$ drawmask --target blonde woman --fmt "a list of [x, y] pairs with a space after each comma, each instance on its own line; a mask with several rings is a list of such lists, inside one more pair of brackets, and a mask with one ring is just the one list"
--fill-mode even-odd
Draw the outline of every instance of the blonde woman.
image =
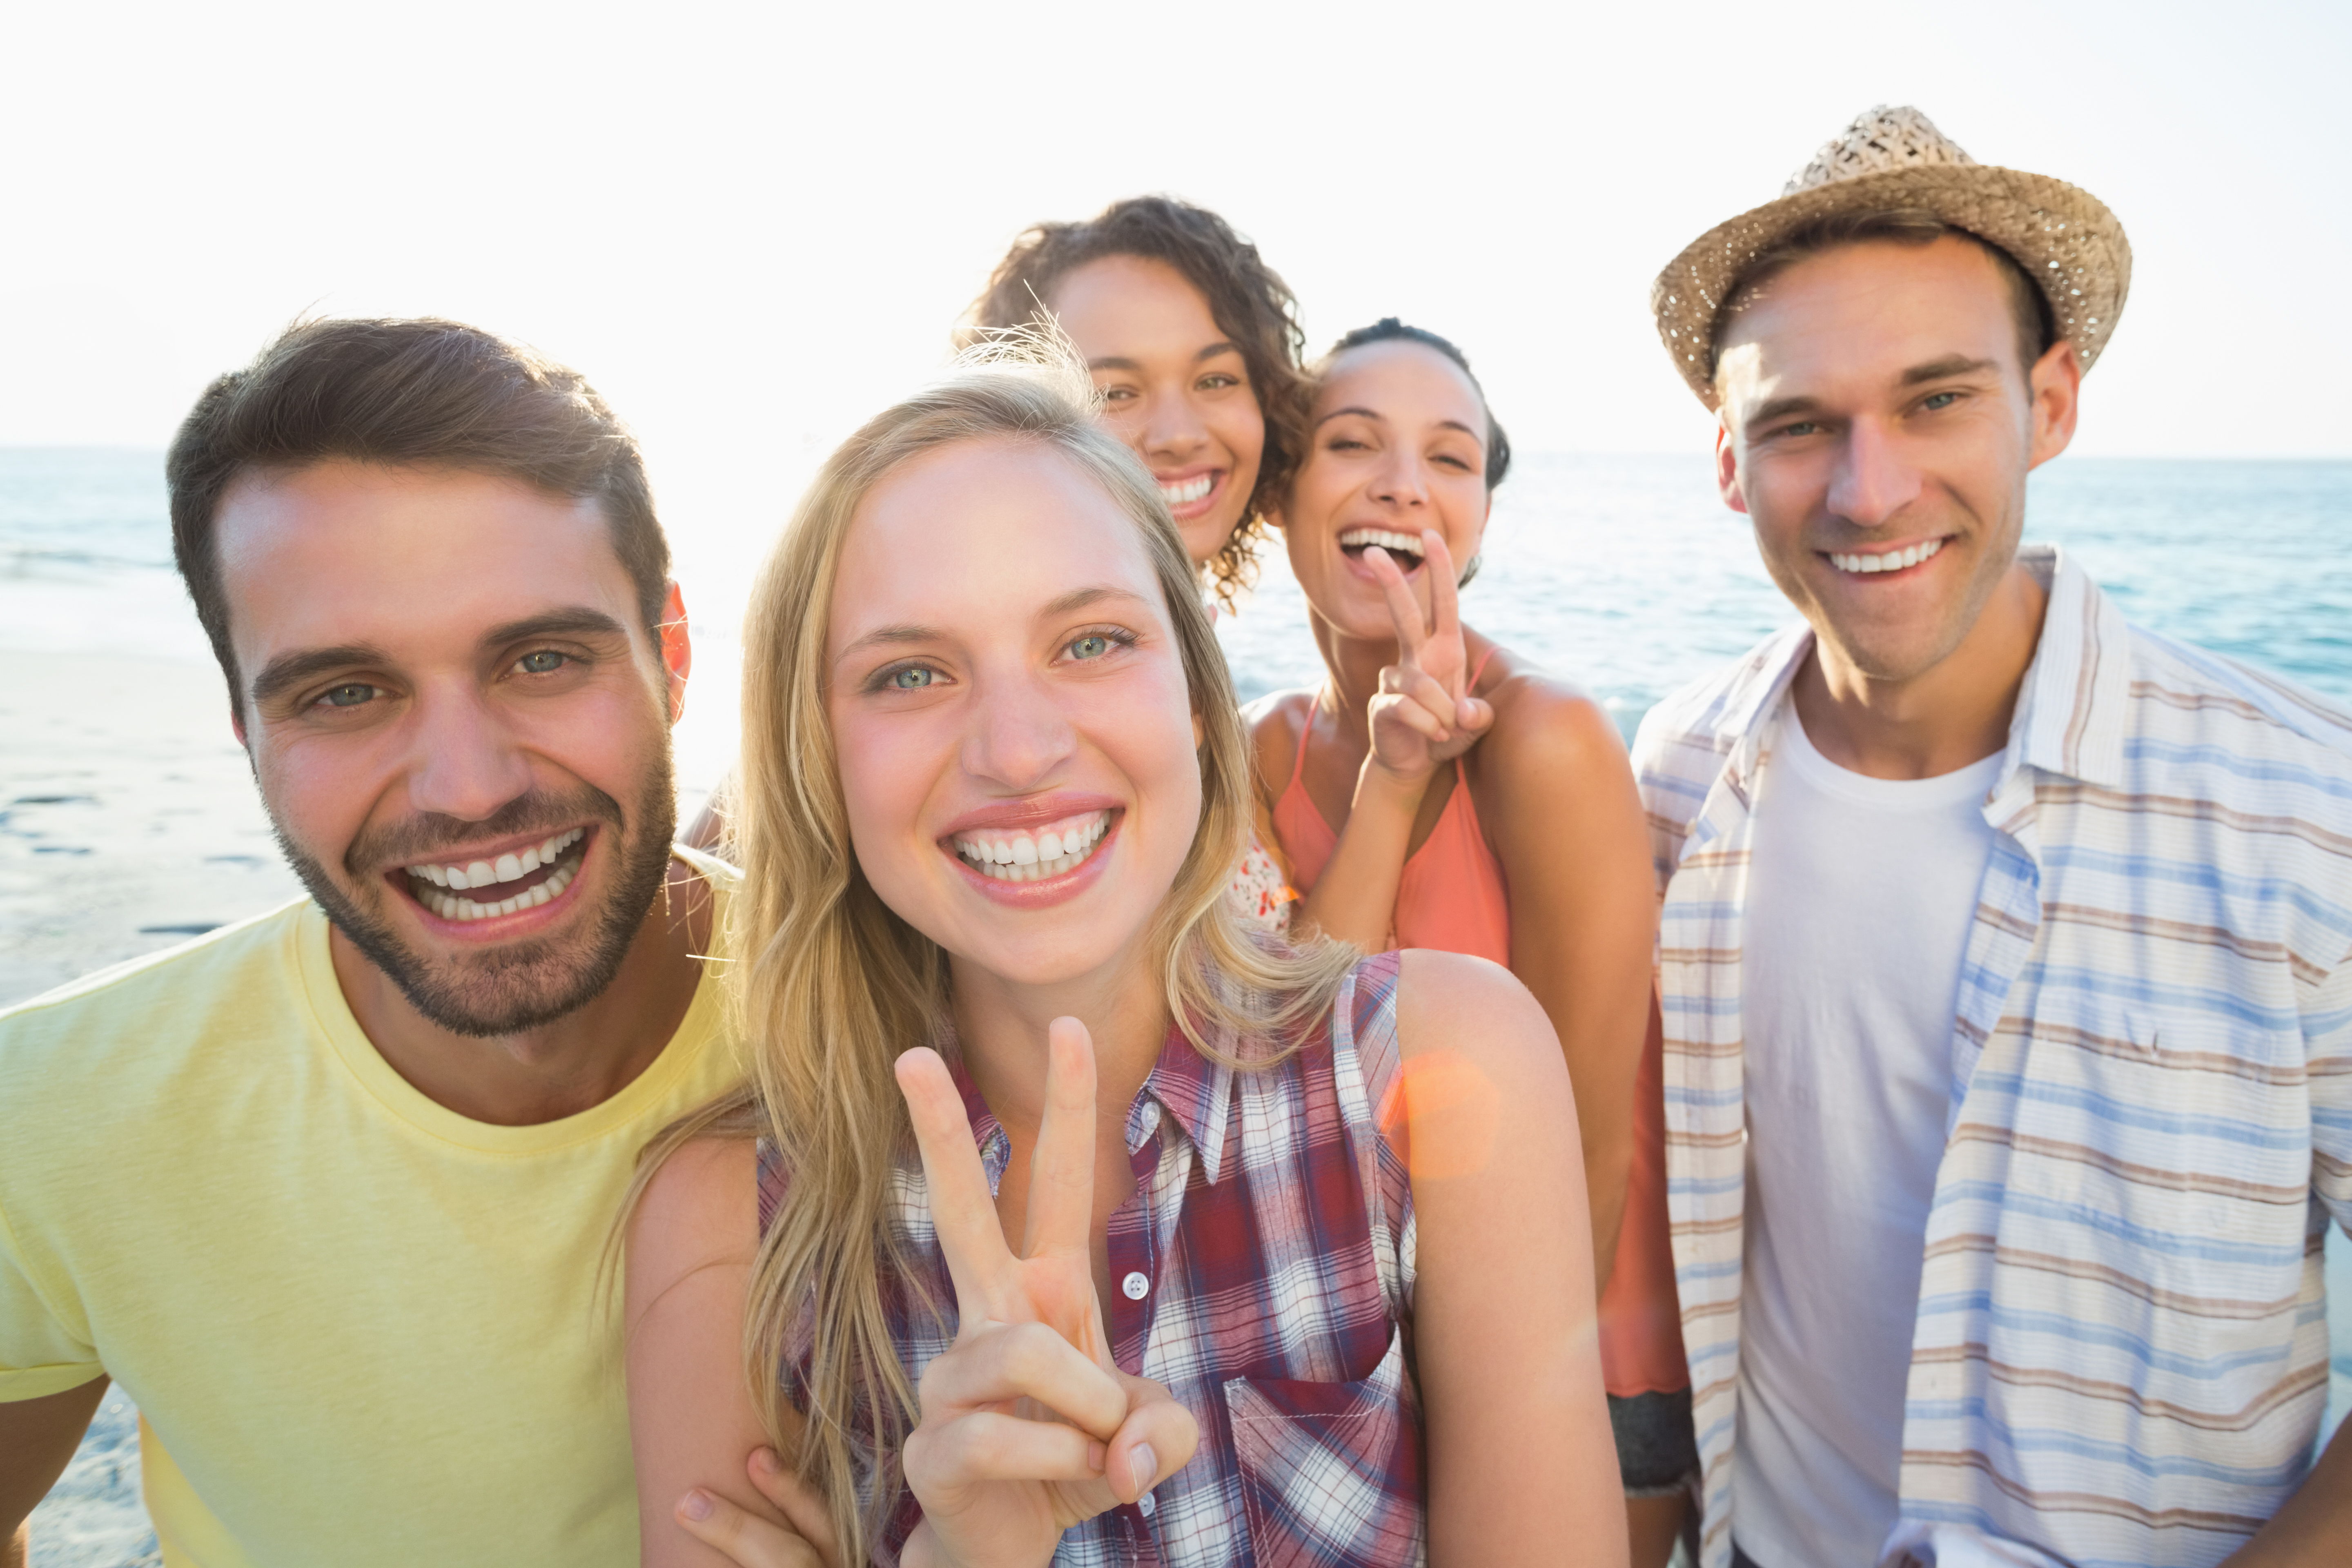
[[1148, 470], [1095, 421], [1074, 372], [976, 367], [878, 416], [831, 458], [765, 568], [748, 624], [742, 805], [745, 877], [730, 934], [752, 1085], [657, 1148], [627, 1234], [628, 1381], [647, 1564], [783, 1564], [1625, 1563], [1625, 1534], [1592, 1325], [1593, 1279], [1571, 1091], [1544, 1012], [1498, 967], [1452, 954], [1286, 946], [1247, 929], [1222, 889], [1251, 815], [1248, 746], [1185, 552]]

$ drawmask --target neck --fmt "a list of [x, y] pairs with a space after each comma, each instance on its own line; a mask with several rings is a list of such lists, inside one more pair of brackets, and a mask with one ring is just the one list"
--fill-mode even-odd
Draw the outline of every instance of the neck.
[[964, 1067], [1000, 1122], [1019, 1144], [1032, 1141], [1043, 1119], [1048, 1026], [1056, 1017], [1075, 1016], [1087, 1026], [1095, 1049], [1098, 1118], [1112, 1126], [1122, 1125], [1128, 1110], [1159, 1059], [1171, 1019], [1156, 968], [1139, 940], [1135, 950], [1091, 974], [1044, 986], [1019, 984], [957, 960], [950, 972], [958, 1049]]
[[1934, 777], [1957, 771], [2004, 749], [2020, 689], [2037, 649], [2048, 593], [2024, 566], [2012, 564], [1957, 648], [1923, 672], [1899, 680], [1875, 678], [1857, 668], [1822, 637], [1796, 678], [1791, 695], [1808, 737], [1827, 759], [1865, 776], [1900, 780]]
[[587, 1005], [544, 1026], [510, 1036], [482, 1037], [456, 1035], [417, 1013], [394, 984], [331, 926], [331, 951], [339, 984], [361, 1027], [389, 1065], [422, 1094], [461, 1116], [494, 1125], [535, 1125], [578, 1114], [619, 1094], [658, 1058], [692, 1004], [713, 927], [709, 889], [690, 868], [672, 860], [667, 885], [650, 909], [611, 984]]
[[1399, 644], [1391, 637], [1368, 639], [1353, 637], [1309, 608], [1310, 627], [1328, 670], [1326, 690], [1332, 702], [1339, 734], [1362, 749], [1370, 747], [1369, 703], [1379, 691], [1380, 670], [1399, 661]]

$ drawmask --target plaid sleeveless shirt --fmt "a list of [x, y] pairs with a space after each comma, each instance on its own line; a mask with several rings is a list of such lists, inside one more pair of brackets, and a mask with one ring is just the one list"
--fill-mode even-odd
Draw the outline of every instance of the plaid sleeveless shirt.
[[[1421, 1420], [1410, 1345], [1415, 1233], [1395, 1087], [1397, 954], [1366, 958], [1344, 980], [1329, 1016], [1298, 1052], [1266, 1068], [1237, 1071], [1206, 1059], [1175, 1029], [1125, 1119], [1137, 1192], [1112, 1215], [1108, 1235], [1113, 1295], [1102, 1304], [1117, 1364], [1164, 1385], [1200, 1422], [1201, 1444], [1192, 1462], [1138, 1502], [1087, 1520], [1065, 1534], [1053, 1562], [1074, 1568], [1099, 1565], [1405, 1565], [1425, 1561]], [[954, 1294], [918, 1165], [896, 1173], [897, 1222], [944, 1321], [901, 1283], [884, 1290], [901, 1363], [910, 1382], [954, 1342]], [[1009, 1140], [959, 1066], [955, 1071], [992, 1191], [1009, 1160]], [[921, 1513], [905, 1490], [872, 1562], [891, 1568]], [[789, 1185], [771, 1147], [760, 1153], [761, 1225], [771, 1224]], [[863, 1485], [897, 1476], [896, 1456], [868, 1457]], [[803, 1362], [787, 1373], [785, 1394], [804, 1411]]]

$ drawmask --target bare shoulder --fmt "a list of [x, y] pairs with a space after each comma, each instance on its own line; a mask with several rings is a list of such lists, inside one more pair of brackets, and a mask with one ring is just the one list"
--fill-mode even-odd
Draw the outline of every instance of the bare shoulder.
[[740, 1137], [704, 1136], [691, 1140], [672, 1152], [650, 1179], [628, 1221], [626, 1262], [627, 1289], [632, 1321], [670, 1288], [700, 1269], [726, 1264], [750, 1264], [759, 1244], [756, 1150], [752, 1141]]
[[1285, 733], [1295, 742], [1301, 726], [1311, 717], [1316, 695], [1311, 689], [1299, 689], [1269, 692], [1244, 705], [1240, 712], [1254, 739], [1274, 732]]
[[1557, 803], [1600, 790], [1617, 795], [1631, 775], [1624, 745], [1613, 719], [1589, 692], [1517, 658], [1509, 650], [1496, 647], [1479, 693], [1495, 707], [1494, 727], [1472, 754], [1474, 769], [1487, 776], [1482, 781], [1511, 795], [1532, 790], [1545, 801]]
[[1302, 735], [1312, 721], [1316, 694], [1307, 689], [1271, 692], [1244, 706], [1242, 710], [1262, 788], [1276, 794], [1287, 782]]
[[1539, 1068], [1559, 1068], [1561, 1061], [1557, 1037], [1547, 1015], [1528, 990], [1507, 969], [1479, 957], [1433, 950], [1408, 949], [1400, 953], [1397, 1001], [1399, 1054], [1405, 1060], [1443, 1053], [1513, 1075]]

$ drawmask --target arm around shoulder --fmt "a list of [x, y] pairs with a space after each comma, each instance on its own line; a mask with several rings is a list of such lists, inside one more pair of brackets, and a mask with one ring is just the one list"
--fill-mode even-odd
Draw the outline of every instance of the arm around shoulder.
[[640, 1505], [642, 1560], [647, 1568], [698, 1568], [738, 1561], [689, 1535], [675, 1516], [681, 1498], [698, 1487], [756, 1519], [782, 1525], [785, 1518], [748, 1479], [747, 1458], [770, 1442], [746, 1379], [742, 1350], [743, 1324], [758, 1238], [755, 1149], [749, 1140], [705, 1138], [679, 1146], [648, 1184], [628, 1226], [624, 1307], [630, 1423]]
[[1402, 959], [1398, 1022], [1405, 1134], [1416, 1221], [1415, 1346], [1426, 1427], [1431, 1560], [1438, 1564], [1571, 1562], [1595, 1568], [1622, 1568], [1627, 1551], [1622, 1493], [1598, 1352], [1593, 1272], [1575, 1100], [1549, 1018], [1527, 990], [1499, 967], [1473, 957], [1412, 950]]

